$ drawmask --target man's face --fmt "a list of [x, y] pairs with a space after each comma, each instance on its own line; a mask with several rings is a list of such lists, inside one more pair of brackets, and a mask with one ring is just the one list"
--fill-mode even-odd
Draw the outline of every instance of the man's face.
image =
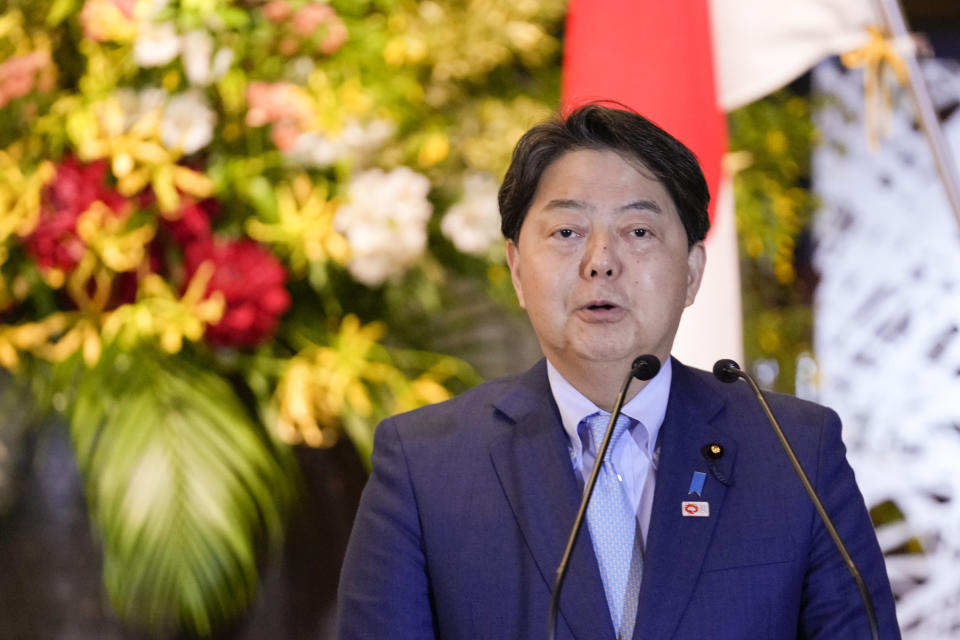
[[701, 280], [705, 259], [702, 242], [688, 249], [686, 233], [674, 204], [664, 186], [648, 172], [612, 151], [575, 150], [558, 157], [544, 172], [521, 229], [518, 242], [507, 241], [507, 258], [519, 302], [528, 314], [546, 357], [567, 377], [587, 364], [608, 364], [622, 374], [636, 356], [651, 352], [663, 361], [668, 357], [683, 309], [693, 302]]

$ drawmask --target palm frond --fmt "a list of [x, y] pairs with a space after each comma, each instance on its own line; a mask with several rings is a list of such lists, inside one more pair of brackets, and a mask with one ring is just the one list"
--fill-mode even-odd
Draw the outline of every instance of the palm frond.
[[185, 628], [206, 636], [221, 622], [239, 615], [253, 598], [257, 584], [257, 558], [265, 542], [281, 538], [284, 518], [293, 490], [287, 455], [260, 433], [242, 403], [222, 377], [191, 364], [185, 357], [173, 359], [149, 350], [132, 353], [107, 353], [96, 367], [85, 372], [79, 383], [70, 426], [94, 521], [104, 541], [106, 590], [120, 618], [138, 621], [155, 630]]

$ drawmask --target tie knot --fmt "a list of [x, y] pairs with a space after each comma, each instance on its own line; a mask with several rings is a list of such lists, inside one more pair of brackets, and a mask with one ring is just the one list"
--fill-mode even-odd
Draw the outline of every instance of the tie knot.
[[[583, 421], [589, 429], [593, 446], [593, 452], [598, 452], [610, 418], [608, 414], [597, 412], [586, 417]], [[626, 415], [621, 413], [616, 422], [607, 452], [608, 459], [620, 436], [634, 423], [633, 419]]]

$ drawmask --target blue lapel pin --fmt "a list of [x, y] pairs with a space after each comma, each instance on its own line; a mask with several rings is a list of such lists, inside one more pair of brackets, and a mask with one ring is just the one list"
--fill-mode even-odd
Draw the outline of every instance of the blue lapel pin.
[[687, 495], [695, 493], [701, 497], [706, 477], [706, 472], [695, 471], [693, 474]]

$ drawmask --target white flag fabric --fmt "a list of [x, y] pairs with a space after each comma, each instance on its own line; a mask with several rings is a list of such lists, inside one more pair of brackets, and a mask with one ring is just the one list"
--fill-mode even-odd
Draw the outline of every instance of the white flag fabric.
[[881, 26], [882, 22], [872, 0], [710, 0], [710, 7], [718, 101], [723, 110], [728, 111], [749, 103], [771, 93], [804, 73], [824, 58], [857, 48], [867, 42], [867, 25]]
[[711, 230], [706, 240], [707, 264], [700, 290], [694, 303], [684, 311], [674, 344], [672, 353], [686, 364], [710, 370], [717, 359], [730, 357], [740, 363], [744, 363], [741, 294], [737, 235], [735, 222], [732, 180], [727, 177], [722, 180], [715, 198], [715, 212]]

